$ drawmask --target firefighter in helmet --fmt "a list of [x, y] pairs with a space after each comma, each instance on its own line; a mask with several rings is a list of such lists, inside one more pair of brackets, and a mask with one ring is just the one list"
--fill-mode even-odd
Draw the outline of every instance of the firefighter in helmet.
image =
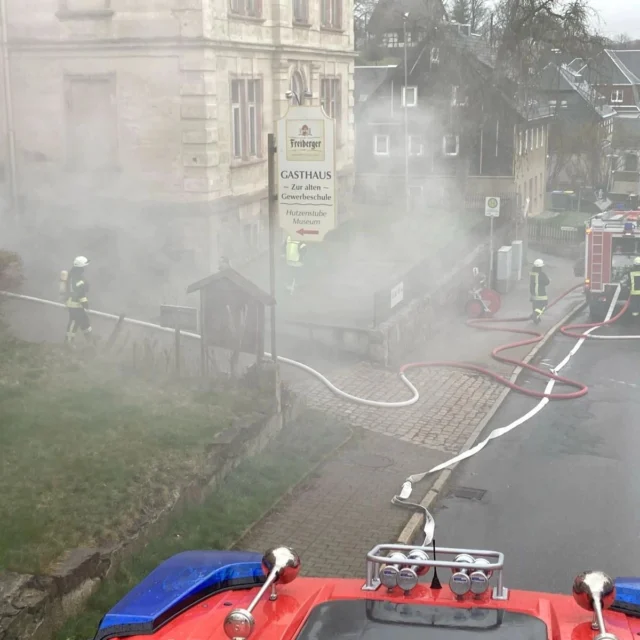
[[541, 317], [545, 310], [548, 302], [547, 287], [550, 283], [549, 278], [543, 270], [545, 262], [541, 259], [536, 259], [533, 264], [533, 267], [530, 273], [530, 293], [533, 309], [531, 318], [537, 324], [541, 321]]
[[631, 312], [633, 317], [638, 317], [640, 314], [640, 257], [636, 257], [633, 262], [633, 265], [627, 276], [629, 282], [630, 292], [629, 309]]
[[89, 264], [89, 260], [83, 256], [77, 256], [74, 261], [72, 269], [68, 273], [66, 280], [66, 306], [68, 310], [69, 318], [65, 342], [69, 345], [73, 343], [77, 330], [80, 329], [84, 334], [88, 341], [92, 341], [92, 329], [87, 311], [89, 307], [87, 294], [89, 288], [84, 276], [85, 267]]
[[[287, 235], [284, 246], [284, 250], [286, 263], [290, 270], [301, 268], [304, 263], [304, 258], [307, 246], [303, 241], [297, 240]], [[296, 271], [291, 271], [293, 276], [291, 284], [286, 287], [293, 294], [296, 282]]]

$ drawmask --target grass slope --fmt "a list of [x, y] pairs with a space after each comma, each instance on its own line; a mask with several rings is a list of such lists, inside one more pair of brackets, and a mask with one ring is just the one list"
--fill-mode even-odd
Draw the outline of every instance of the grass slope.
[[94, 635], [101, 618], [112, 606], [162, 561], [179, 552], [192, 549], [225, 549], [234, 543], [254, 521], [267, 511], [286, 491], [305, 477], [313, 467], [345, 440], [351, 432], [347, 427], [328, 420], [323, 413], [309, 411], [287, 429], [261, 454], [239, 466], [228, 478], [220, 490], [212, 494], [202, 506], [189, 508], [176, 517], [164, 536], [153, 541], [139, 554], [124, 562], [110, 579], [104, 582], [90, 599], [83, 614], [69, 622], [56, 636], [57, 640], [86, 640]]
[[6, 340], [0, 341], [0, 523], [0, 569], [39, 573], [68, 548], [109, 544], [143, 515], [165, 506], [170, 495], [202, 471], [206, 446], [217, 432], [229, 426], [235, 418], [257, 411], [262, 399], [226, 391], [196, 394], [175, 384], [161, 386], [133, 377], [123, 378], [120, 368], [99, 361], [75, 362], [56, 348]]

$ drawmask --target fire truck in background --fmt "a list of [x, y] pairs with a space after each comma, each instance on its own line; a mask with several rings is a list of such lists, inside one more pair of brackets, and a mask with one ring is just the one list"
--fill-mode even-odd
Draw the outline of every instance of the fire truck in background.
[[[594, 322], [600, 322], [604, 319], [618, 284], [630, 270], [636, 257], [640, 256], [640, 210], [634, 211], [608, 211], [593, 217], [586, 223], [584, 269], [576, 274], [585, 276], [585, 294], [589, 305], [590, 319]], [[629, 288], [623, 287], [617, 302], [619, 310], [629, 297]]]

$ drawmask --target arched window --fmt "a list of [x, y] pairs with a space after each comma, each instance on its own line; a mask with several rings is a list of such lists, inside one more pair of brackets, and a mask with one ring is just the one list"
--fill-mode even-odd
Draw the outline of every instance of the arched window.
[[300, 71], [297, 70], [292, 73], [290, 84], [290, 89], [293, 94], [290, 99], [290, 103], [293, 105], [304, 104], [304, 80], [302, 75]]

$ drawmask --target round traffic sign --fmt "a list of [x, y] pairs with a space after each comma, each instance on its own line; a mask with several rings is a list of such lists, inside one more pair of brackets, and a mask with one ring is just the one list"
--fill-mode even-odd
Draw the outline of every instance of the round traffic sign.
[[498, 204], [498, 202], [496, 198], [489, 198], [487, 202], [487, 206], [490, 208], [497, 208]]

